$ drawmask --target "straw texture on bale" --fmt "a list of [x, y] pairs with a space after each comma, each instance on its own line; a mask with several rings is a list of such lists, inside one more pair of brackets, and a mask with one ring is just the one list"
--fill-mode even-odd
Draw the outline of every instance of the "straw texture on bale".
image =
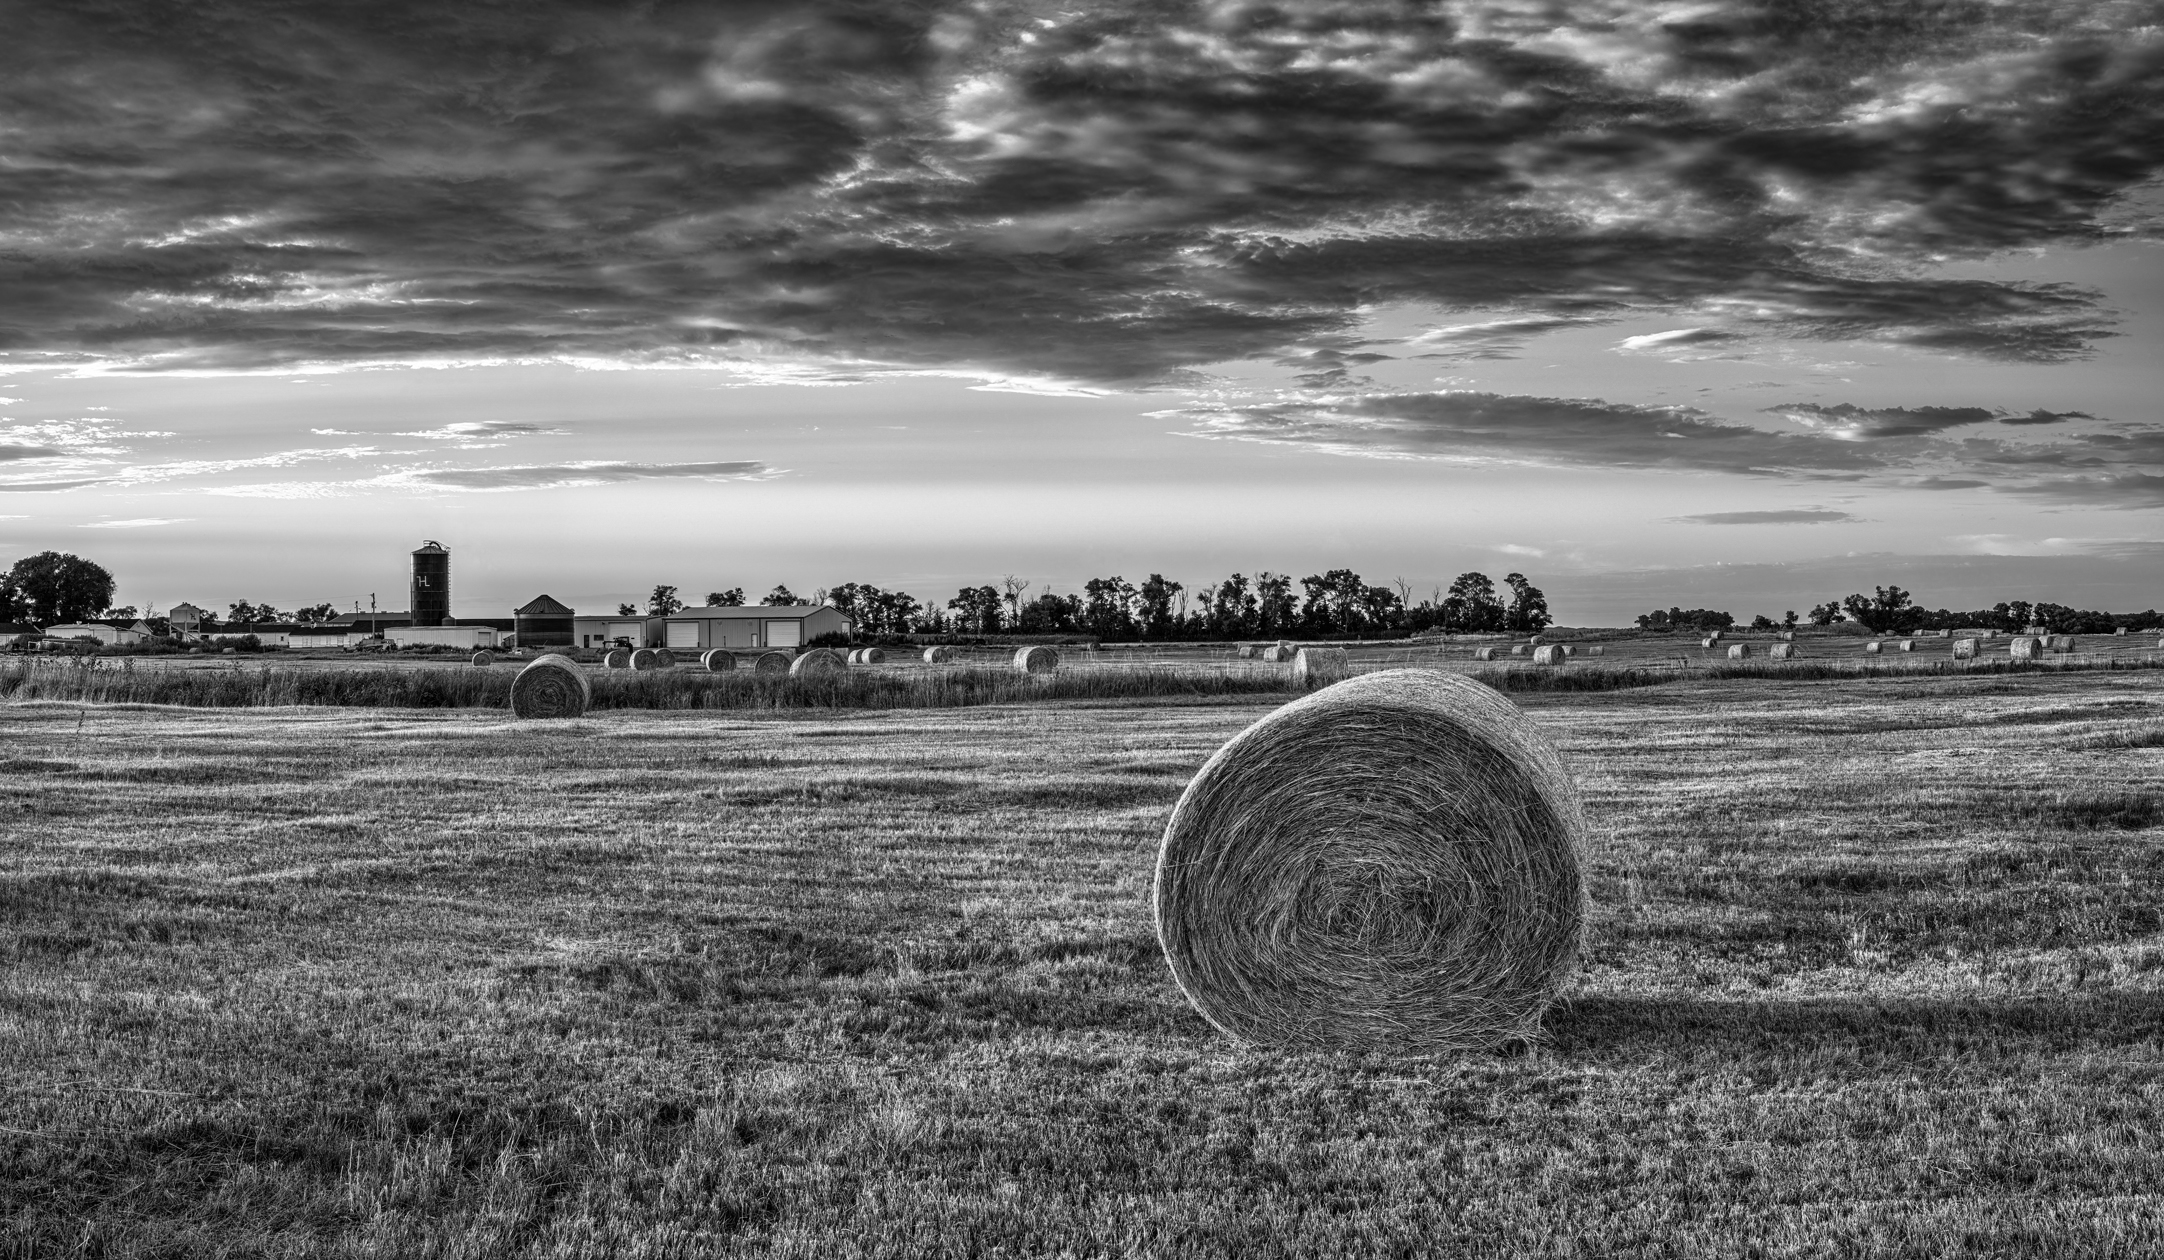
[[882, 648], [874, 647], [865, 647], [858, 652], [856, 663], [864, 665], [873, 665], [882, 663], [886, 660], [886, 655]]
[[1752, 655], [1750, 645], [1742, 643], [1729, 645], [1727, 652], [1727, 658], [1736, 660], [1747, 659]]
[[1350, 676], [1350, 662], [1346, 649], [1338, 647], [1302, 647], [1293, 658], [1293, 674], [1296, 682], [1309, 688], [1329, 685]]
[[2076, 650], [2076, 645], [2074, 637], [2070, 635], [2054, 635], [2049, 638], [2047, 645], [2048, 649], [2054, 652], [2072, 652]]
[[632, 653], [625, 649], [615, 648], [606, 652], [603, 657], [603, 666], [608, 669], [627, 669], [631, 667]]
[[1153, 893], [1160, 940], [1176, 981], [1204, 1018], [1239, 1041], [1262, 1045], [1407, 1052], [1478, 1050], [1531, 1033], [1577, 962], [1585, 910], [1582, 865], [1585, 827], [1573, 780], [1553, 747], [1516, 707], [1488, 687], [1439, 671], [1393, 670], [1348, 680], [1278, 709], [1230, 741], [1199, 771], [1168, 820]]
[[1875, 640], [1864, 643], [1863, 651], [1867, 654], [1881, 654], [1883, 646], [1881, 642]]
[[1897, 641], [1896, 646], [1897, 651], [1902, 652], [1911, 652], [1915, 651], [1915, 641], [1912, 639], [1904, 639]]
[[1013, 659], [1013, 666], [1016, 671], [1026, 674], [1049, 674], [1055, 672], [1059, 665], [1059, 654], [1056, 649], [1043, 645], [1032, 645], [1017, 649]]
[[1566, 663], [1567, 657], [1564, 649], [1558, 645], [1544, 645], [1534, 648], [1532, 655], [1533, 662], [1537, 665], [1550, 666], [1558, 666]]
[[786, 675], [791, 672], [792, 660], [789, 654], [779, 651], [767, 651], [758, 657], [754, 666], [754, 673], [762, 675]]
[[1295, 651], [1287, 644], [1274, 644], [1262, 650], [1261, 657], [1264, 661], [1271, 663], [1282, 663], [1292, 660]]
[[817, 677], [834, 677], [847, 671], [848, 663], [842, 654], [830, 648], [816, 648], [807, 651], [796, 657], [790, 664], [787, 672], [792, 677], [804, 678]]
[[1259, 649], [1254, 645], [1242, 645], [1237, 649], [1236, 654], [1239, 659], [1255, 659], [1259, 654]]
[[1526, 645], [1515, 645], [1510, 648], [1510, 655], [1513, 657], [1523, 657], [1528, 655], [1530, 650]]
[[706, 651], [700, 658], [702, 666], [710, 672], [731, 672], [737, 667], [734, 653], [724, 649], [716, 648]]
[[483, 649], [472, 654], [471, 663], [478, 667], [489, 667], [496, 663], [496, 656], [494, 652]]
[[940, 664], [952, 661], [955, 656], [955, 650], [948, 646], [934, 646], [926, 648], [923, 654], [923, 661], [928, 664]]
[[1952, 645], [1952, 658], [1959, 660], [1974, 659], [1978, 653], [1978, 640], [1971, 638], [1956, 639]]
[[2043, 640], [2035, 636], [2015, 636], [2009, 643], [2009, 657], [2018, 660], [2037, 660], [2043, 655]]
[[1483, 662], [1496, 660], [1497, 649], [1493, 646], [1485, 646], [1474, 649], [1474, 660]]
[[511, 686], [510, 705], [515, 717], [525, 719], [574, 718], [585, 714], [591, 699], [590, 684], [583, 670], [568, 657], [552, 653], [541, 656], [524, 666], [514, 678]]
[[639, 648], [631, 654], [630, 669], [639, 672], [652, 671], [663, 667], [663, 660], [659, 650], [651, 648]]
[[850, 649], [846, 655], [847, 664], [854, 665], [859, 664], [861, 649]]
[[1773, 645], [1768, 652], [1771, 659], [1780, 660], [1796, 659], [1799, 654], [1794, 642], [1780, 642]]

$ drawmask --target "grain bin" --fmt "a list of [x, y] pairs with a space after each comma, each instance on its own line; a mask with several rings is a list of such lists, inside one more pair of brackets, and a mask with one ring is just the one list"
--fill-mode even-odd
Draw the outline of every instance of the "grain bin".
[[727, 649], [715, 648], [703, 653], [700, 658], [701, 665], [710, 672], [732, 672], [736, 667], [735, 654]]
[[1209, 1023], [1241, 1042], [1260, 1045], [1421, 1054], [1477, 1050], [1532, 1034], [1577, 962], [1586, 911], [1582, 867], [1586, 828], [1572, 777], [1550, 741], [1507, 699], [1479, 683], [1435, 670], [1391, 670], [1343, 681], [1275, 711], [1220, 748], [1189, 785], [1165, 827], [1153, 895], [1159, 938], [1176, 983]]
[[1795, 659], [1799, 654], [1797, 647], [1793, 642], [1780, 642], [1773, 645], [1769, 651], [1770, 658], [1776, 660], [1786, 660]]
[[1350, 673], [1349, 656], [1345, 648], [1311, 646], [1300, 648], [1294, 657], [1292, 673], [1296, 682], [1311, 689], [1333, 683], [1348, 677]]
[[1559, 666], [1566, 663], [1567, 657], [1563, 648], [1558, 645], [1540, 645], [1532, 650], [1532, 660], [1534, 664], [1544, 666]]
[[449, 551], [441, 543], [428, 540], [411, 554], [411, 584], [409, 594], [410, 625], [417, 628], [444, 626], [449, 619], [450, 595]]
[[569, 718], [581, 716], [589, 706], [591, 698], [589, 680], [576, 663], [559, 654], [546, 654], [529, 663], [515, 676], [511, 687], [510, 706], [515, 716], [524, 719]]
[[789, 664], [787, 672], [790, 677], [802, 679], [839, 677], [847, 673], [848, 665], [846, 658], [840, 653], [830, 648], [813, 648], [802, 653]]
[[2012, 638], [2009, 643], [2009, 657], [2015, 660], [2039, 660], [2044, 653], [2043, 640], [2036, 636], [2024, 635]]
[[1032, 675], [1047, 675], [1056, 671], [1060, 662], [1059, 654], [1056, 649], [1045, 645], [1032, 645], [1019, 648], [1014, 655], [1012, 665], [1017, 672]]
[[1978, 640], [1971, 638], [1963, 638], [1952, 641], [1952, 659], [1961, 660], [1967, 660], [1974, 659], [1978, 654]]

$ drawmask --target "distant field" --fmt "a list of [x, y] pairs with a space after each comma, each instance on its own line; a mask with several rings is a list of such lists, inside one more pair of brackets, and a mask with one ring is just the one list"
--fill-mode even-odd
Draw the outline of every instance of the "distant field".
[[1788, 683], [1750, 679], [1520, 698], [1575, 762], [1595, 825], [1591, 961], [1539, 1044], [1471, 1058], [1359, 1058], [1246, 1051], [1218, 1038], [1181, 1000], [1158, 954], [1145, 897], [1164, 813], [1210, 750], [1276, 702], [1272, 697], [1000, 705], [934, 712], [609, 713], [570, 723], [512, 723], [484, 711], [110, 709], [53, 703], [0, 705], [0, 1255], [641, 1256], [1551, 1256], [2142, 1255], [2164, 1250], [2164, 676], [2146, 670]]

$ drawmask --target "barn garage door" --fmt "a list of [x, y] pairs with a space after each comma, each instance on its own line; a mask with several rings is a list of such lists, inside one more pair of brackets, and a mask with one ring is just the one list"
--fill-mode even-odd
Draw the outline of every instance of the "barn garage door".
[[634, 645], [643, 645], [644, 626], [642, 622], [611, 622], [608, 627], [608, 637], [612, 642], [619, 639], [627, 640]]
[[771, 648], [792, 648], [801, 645], [802, 623], [798, 621], [765, 621], [766, 645]]
[[671, 621], [666, 624], [666, 637], [665, 646], [671, 649], [695, 649], [699, 647], [699, 623], [695, 621]]

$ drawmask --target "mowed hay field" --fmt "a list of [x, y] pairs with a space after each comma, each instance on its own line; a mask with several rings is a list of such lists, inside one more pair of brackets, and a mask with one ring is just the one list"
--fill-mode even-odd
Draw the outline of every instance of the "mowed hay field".
[[1248, 696], [873, 712], [606, 712], [570, 723], [515, 723], [487, 710], [184, 710], [21, 703], [0, 710], [0, 1255], [653, 1256], [2130, 1256], [2164, 1251], [2164, 674], [2142, 671], [1794, 682], [1747, 679], [1516, 697], [1573, 761], [1594, 827], [1590, 959], [1538, 1041], [1468, 1058], [1343, 1057], [1246, 1051], [1217, 1037], [1177, 994], [1146, 908], [1159, 829], [1186, 780], [1218, 744], [1274, 705]]

